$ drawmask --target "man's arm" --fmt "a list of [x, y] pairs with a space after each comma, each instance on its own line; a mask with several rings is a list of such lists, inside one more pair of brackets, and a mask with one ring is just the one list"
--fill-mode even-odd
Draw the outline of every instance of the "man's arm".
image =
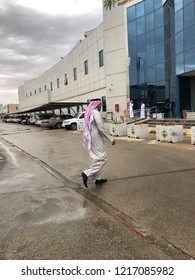
[[98, 110], [94, 110], [94, 119], [98, 128], [99, 133], [100, 133], [112, 143], [113, 146], [115, 144], [115, 140], [113, 138], [107, 131], [105, 128], [100, 112]]

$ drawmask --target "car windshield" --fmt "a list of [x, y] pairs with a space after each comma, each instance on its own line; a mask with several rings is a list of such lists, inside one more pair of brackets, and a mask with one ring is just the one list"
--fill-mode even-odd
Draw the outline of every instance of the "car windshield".
[[39, 115], [38, 118], [39, 120], [46, 119], [51, 119], [49, 118], [54, 117], [56, 116], [50, 114], [48, 115]]
[[77, 113], [77, 115], [73, 118], [79, 118], [83, 113], [84, 112], [81, 112]]

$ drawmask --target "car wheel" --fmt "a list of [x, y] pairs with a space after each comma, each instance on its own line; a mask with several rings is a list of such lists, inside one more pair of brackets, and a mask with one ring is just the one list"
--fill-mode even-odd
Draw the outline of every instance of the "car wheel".
[[70, 127], [72, 131], [73, 130], [77, 130], [77, 124], [76, 123], [72, 123]]
[[57, 130], [58, 129], [62, 128], [62, 124], [61, 123], [57, 123], [56, 126]]

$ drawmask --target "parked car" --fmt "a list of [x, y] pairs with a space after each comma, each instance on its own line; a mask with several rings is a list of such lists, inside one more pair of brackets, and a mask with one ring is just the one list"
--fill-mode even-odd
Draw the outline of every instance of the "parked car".
[[36, 118], [39, 116], [35, 114], [31, 114], [31, 115], [28, 121], [28, 124], [33, 125], [35, 125]]
[[9, 122], [7, 120], [11, 119], [10, 118], [10, 116], [6, 115], [5, 114], [2, 118], [3, 123], [4, 122]]
[[21, 115], [23, 116], [17, 116], [13, 118], [13, 122], [16, 123], [20, 123], [27, 118], [25, 117], [27, 116]]
[[35, 121], [35, 125], [40, 126], [43, 120], [47, 120], [50, 119], [50, 118], [55, 116], [55, 114], [51, 113], [46, 113], [44, 114], [40, 114], [36, 117]]
[[65, 120], [63, 121], [62, 126], [63, 127], [67, 129], [76, 130], [77, 128], [77, 122], [83, 120], [84, 118], [85, 112], [79, 112], [76, 116], [71, 119]]
[[3, 118], [3, 121], [7, 123], [9, 123], [13, 122], [13, 117], [7, 116]]
[[29, 121], [30, 116], [25, 116], [25, 118], [21, 120], [21, 124], [27, 125]]
[[45, 119], [41, 121], [41, 122], [40, 126], [44, 128], [55, 128], [59, 129], [62, 128], [62, 122], [65, 120], [73, 118], [73, 116], [68, 114], [64, 114], [66, 115], [58, 115], [45, 120]]

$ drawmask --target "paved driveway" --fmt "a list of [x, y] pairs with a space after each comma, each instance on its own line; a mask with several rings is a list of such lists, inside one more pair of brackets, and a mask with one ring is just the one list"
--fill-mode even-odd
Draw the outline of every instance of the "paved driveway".
[[[111, 146], [108, 142], [108, 162], [103, 172], [108, 181], [104, 186], [95, 187], [94, 182], [90, 180], [88, 192], [83, 188], [80, 173], [90, 162], [87, 149], [82, 146], [82, 134], [74, 131], [56, 130], [44, 130], [33, 127], [18, 130], [12, 125], [8, 128], [5, 123], [1, 131], [1, 136], [6, 142], [15, 146], [22, 150], [54, 177], [66, 185], [72, 194], [73, 191], [78, 200], [85, 200], [90, 207], [86, 223], [92, 223], [93, 217], [92, 213], [99, 213], [100, 217], [111, 219], [116, 226], [112, 226], [114, 233], [118, 229], [117, 238], [112, 237], [116, 242], [123, 250], [123, 255], [118, 258], [159, 259], [186, 259], [195, 258], [195, 190], [194, 186], [195, 178], [195, 146], [190, 144], [190, 138], [186, 136], [183, 143], [172, 144], [155, 142], [155, 134], [150, 134], [147, 140], [130, 139], [126, 137], [116, 138], [116, 146]], [[89, 228], [87, 235], [91, 234], [93, 242], [97, 237], [99, 246], [103, 249], [105, 243], [101, 237], [99, 240], [95, 224], [94, 229]], [[110, 230], [108, 226], [104, 232], [108, 239]], [[56, 193], [53, 200], [48, 202], [50, 209], [56, 198]], [[129, 250], [128, 245], [128, 235], [133, 233], [134, 238], [130, 237]], [[101, 258], [97, 250], [93, 257]], [[124, 254], [126, 250], [132, 252], [132, 256]], [[95, 223], [104, 229], [95, 217]], [[116, 254], [103, 256], [117, 258]], [[57, 197], [62, 196], [61, 189], [59, 189]], [[135, 243], [135, 235], [138, 240], [140, 244]], [[37, 193], [33, 199], [37, 201]], [[43, 194], [49, 197], [51, 194]], [[66, 201], [65, 195], [62, 201]], [[110, 248], [110, 252], [115, 249]], [[147, 249], [143, 249], [146, 245]]]

